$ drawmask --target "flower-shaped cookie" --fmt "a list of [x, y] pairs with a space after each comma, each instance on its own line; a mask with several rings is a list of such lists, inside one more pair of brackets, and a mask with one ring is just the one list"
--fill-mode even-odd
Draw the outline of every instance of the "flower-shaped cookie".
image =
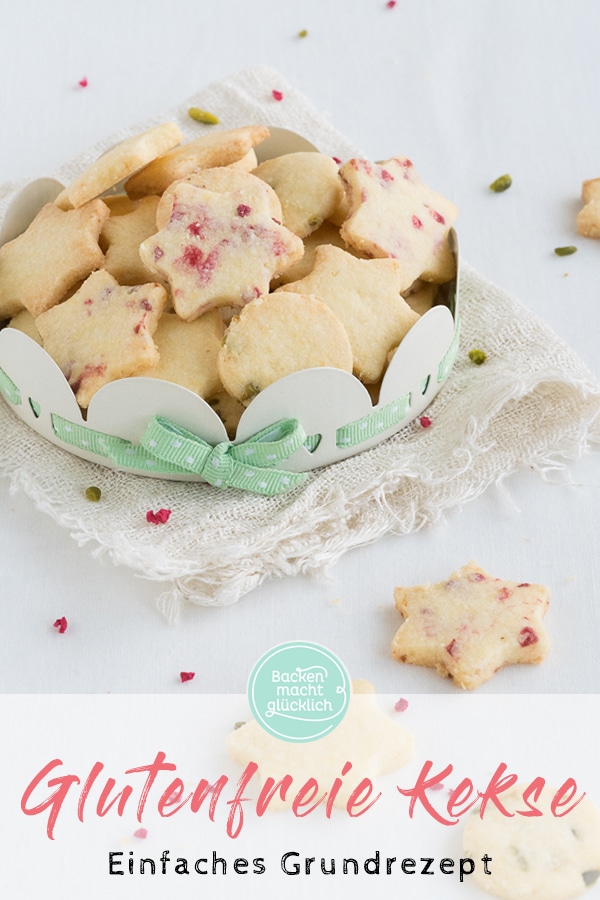
[[176, 313], [186, 321], [191, 321], [209, 309], [224, 306], [242, 307], [248, 302], [268, 292], [271, 278], [294, 264], [303, 255], [303, 245], [300, 239], [273, 219], [261, 182], [257, 180], [261, 190], [239, 190], [221, 193], [206, 190], [185, 182], [181, 183], [173, 195], [173, 207], [169, 223], [155, 235], [143, 242], [140, 248], [141, 259], [149, 269], [169, 281]]
[[540, 663], [549, 653], [549, 638], [542, 621], [549, 605], [549, 590], [541, 585], [500, 580], [488, 574], [472, 561], [449, 577], [448, 581], [408, 588], [396, 587], [394, 594], [396, 606], [405, 620], [392, 641], [392, 654], [398, 661], [433, 667], [442, 676], [448, 675], [461, 687], [468, 689], [475, 688], [490, 678], [502, 666], [515, 663]]

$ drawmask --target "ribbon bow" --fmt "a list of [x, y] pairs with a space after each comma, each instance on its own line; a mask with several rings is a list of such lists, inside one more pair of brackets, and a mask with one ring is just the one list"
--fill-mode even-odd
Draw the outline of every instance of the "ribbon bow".
[[279, 494], [304, 482], [307, 477], [307, 473], [295, 473], [273, 468], [280, 462], [288, 458], [302, 446], [307, 438], [303, 428], [296, 419], [284, 419], [264, 429], [243, 443], [222, 442], [213, 446], [191, 432], [160, 416], [152, 418], [142, 437], [139, 446], [123, 439], [104, 434], [52, 415], [53, 429], [61, 440], [108, 457], [119, 467], [163, 473], [189, 473], [201, 476], [205, 481], [219, 488], [234, 487], [269, 496]]

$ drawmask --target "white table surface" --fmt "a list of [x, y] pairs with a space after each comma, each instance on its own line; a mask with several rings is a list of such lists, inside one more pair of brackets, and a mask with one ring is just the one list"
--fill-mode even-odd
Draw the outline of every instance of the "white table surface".
[[[463, 257], [490, 279], [510, 290], [561, 334], [597, 374], [600, 339], [600, 242], [579, 237], [574, 228], [582, 179], [600, 176], [600, 121], [598, 114], [600, 7], [595, 0], [419, 0], [401, 0], [390, 10], [383, 0], [260, 0], [174, 0], [170, 3], [106, 0], [102, 3], [24, 0], [4, 7], [0, 29], [0, 181], [43, 175], [108, 133], [173, 106], [207, 84], [252, 65], [270, 64], [295, 85], [372, 159], [404, 153], [416, 161], [422, 178], [457, 203]], [[222, 609], [187, 608], [178, 626], [168, 626], [153, 604], [162, 587], [92, 556], [89, 548], [81, 548], [24, 494], [10, 495], [6, 480], [0, 481], [0, 588], [2, 603], [0, 692], [105, 693], [243, 692], [249, 670], [261, 653], [280, 641], [303, 637], [330, 646], [352, 671], [388, 693], [457, 692], [430, 670], [400, 666], [391, 659], [388, 646], [400, 619], [393, 607], [393, 586], [440, 579], [472, 558], [499, 576], [549, 584], [553, 597], [547, 623], [554, 644], [550, 659], [541, 666], [504, 668], [481, 692], [599, 692], [600, 583], [598, 577], [600, 459], [591, 454], [550, 485], [533, 471], [522, 471], [451, 516], [446, 524], [406, 537], [390, 537], [347, 554], [330, 572], [330, 580], [285, 579], [265, 584], [231, 607]], [[514, 184], [506, 194], [492, 195], [487, 184], [508, 171]], [[576, 243], [577, 255], [559, 259], [552, 248]], [[58, 635], [51, 623], [64, 614], [70, 623], [66, 635]], [[181, 670], [197, 672], [194, 681], [180, 684]]]

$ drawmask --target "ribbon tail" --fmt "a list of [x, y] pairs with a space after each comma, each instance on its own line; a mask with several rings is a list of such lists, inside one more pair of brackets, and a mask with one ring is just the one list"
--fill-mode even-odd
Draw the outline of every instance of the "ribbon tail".
[[294, 473], [278, 469], [271, 468], [267, 469], [240, 463], [235, 460], [228, 481], [229, 486], [265, 496], [274, 496], [285, 492], [304, 483], [308, 477], [308, 473]]

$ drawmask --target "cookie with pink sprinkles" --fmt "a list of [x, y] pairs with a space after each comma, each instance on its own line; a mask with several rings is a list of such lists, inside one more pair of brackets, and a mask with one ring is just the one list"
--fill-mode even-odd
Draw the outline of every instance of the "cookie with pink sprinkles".
[[510, 664], [523, 663], [538, 664], [547, 657], [549, 650], [549, 637], [542, 620], [549, 606], [549, 589], [541, 585], [498, 579], [471, 561], [442, 582], [406, 588], [397, 586], [394, 593], [396, 607], [405, 619], [392, 641], [392, 656], [400, 662], [433, 667], [440, 676], [450, 676], [457, 685], [465, 689], [475, 688], [491, 678], [499, 668]]
[[459, 213], [453, 203], [431, 189], [421, 181], [410, 159], [401, 156], [392, 158], [380, 165], [363, 159], [352, 158], [339, 169], [340, 175], [346, 186], [349, 214], [341, 227], [342, 239], [366, 256], [397, 258], [403, 267], [406, 289], [417, 278], [438, 283], [449, 281], [455, 275], [455, 261], [449, 245], [448, 235]]
[[95, 392], [109, 382], [136, 374], [142, 369], [159, 362], [159, 353], [152, 338], [167, 302], [167, 293], [158, 283], [122, 287], [106, 270], [99, 270], [91, 275], [71, 298], [41, 314], [35, 321], [45, 349], [60, 367], [74, 392], [80, 406], [86, 409]]
[[257, 178], [261, 191], [241, 190], [218, 193], [182, 181], [173, 194], [173, 205], [167, 225], [140, 245], [140, 256], [148, 269], [169, 282], [175, 311], [183, 319], [190, 322], [208, 310], [224, 306], [238, 308], [268, 292], [271, 279], [290, 267], [302, 257], [304, 250], [302, 240], [274, 219], [262, 185]]

